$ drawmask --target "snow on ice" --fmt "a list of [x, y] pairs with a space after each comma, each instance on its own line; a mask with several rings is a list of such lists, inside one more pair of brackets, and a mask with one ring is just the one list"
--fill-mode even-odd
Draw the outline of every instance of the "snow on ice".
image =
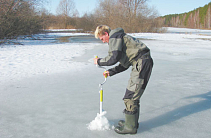
[[141, 107], [138, 133], [135, 135], [118, 135], [113, 130], [113, 126], [117, 125], [118, 121], [124, 119], [123, 109], [125, 108], [122, 100], [130, 73], [130, 68], [126, 71], [112, 77], [108, 77], [104, 90], [104, 108], [107, 113], [99, 117], [99, 89], [98, 84], [104, 80], [103, 70], [96, 67], [93, 63], [92, 58], [96, 55], [103, 57], [107, 55], [108, 45], [100, 42], [76, 42], [57, 42], [56, 38], [63, 37], [75, 37], [80, 34], [77, 39], [88, 34], [66, 33], [53, 33], [36, 35], [37, 40], [27, 39], [17, 40], [24, 45], [0, 45], [0, 138], [22, 138], [26, 137], [35, 138], [67, 138], [71, 137], [76, 138], [89, 138], [98, 137], [105, 138], [109, 137], [112, 138], [129, 137], [138, 138], [142, 137], [147, 138], [162, 138], [166, 137], [171, 138], [206, 138], [211, 137], [211, 125], [210, 121], [211, 113], [211, 88], [210, 84], [211, 80], [211, 38], [210, 31], [206, 30], [196, 30], [184, 28], [168, 28], [169, 32], [160, 34], [156, 33], [135, 33], [131, 35], [141, 40], [150, 48], [154, 63], [153, 72], [146, 90], [141, 99]]

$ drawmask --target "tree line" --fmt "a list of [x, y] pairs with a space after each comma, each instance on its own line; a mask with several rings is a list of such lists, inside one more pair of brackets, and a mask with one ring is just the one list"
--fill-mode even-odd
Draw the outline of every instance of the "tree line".
[[35, 4], [38, 3], [39, 0], [0, 0], [0, 39], [10, 38], [14, 38], [20, 35], [25, 35], [37, 33], [40, 31], [41, 26], [41, 22], [40, 18], [36, 13], [34, 7]]
[[165, 15], [167, 16], [159, 17], [159, 18], [164, 25], [164, 26], [173, 27], [183, 27], [199, 29], [211, 29], [211, 1], [210, 3], [205, 5], [204, 7], [200, 7], [194, 10], [187, 13], [177, 14]]
[[[162, 26], [161, 21], [157, 20], [158, 14], [156, 13], [158, 13], [155, 9], [148, 6], [147, 3], [148, 0], [99, 0], [98, 4], [94, 10], [90, 13], [85, 13], [82, 17], [78, 17], [78, 11], [74, 9], [74, 4], [72, 4], [68, 6], [68, 3], [74, 3], [73, 0], [61, 0], [60, 5], [64, 5], [61, 7], [65, 7], [67, 8], [60, 8], [60, 14], [58, 16], [50, 15], [45, 15], [50, 19], [54, 19], [52, 20], [48, 20], [48, 25], [47, 23], [46, 27], [53, 28], [59, 28], [63, 25], [63, 28], [75, 28], [82, 29], [86, 31], [93, 31], [96, 27], [97, 26], [101, 24], [105, 24], [111, 27], [112, 28], [120, 27], [124, 28], [126, 32], [157, 32], [160, 27]], [[69, 9], [73, 9], [69, 13], [69, 15], [67, 10], [63, 10], [63, 12], [61, 9], [68, 9], [67, 7], [73, 7]], [[58, 17], [61, 20], [57, 20]]]
[[96, 27], [101, 24], [105, 24], [113, 28], [120, 27], [124, 28], [126, 32], [157, 32], [160, 27], [162, 27], [162, 23], [157, 19], [158, 15], [156, 10], [148, 6], [147, 3], [148, 0], [99, 0], [99, 1], [96, 7], [92, 12], [86, 13], [82, 16], [80, 16], [75, 6], [74, 0], [60, 0], [57, 10], [57, 15], [50, 14], [47, 10], [43, 9], [44, 8], [37, 10], [38, 4], [47, 0], [0, 0], [0, 39], [10, 38], [14, 38], [21, 35], [28, 35], [38, 33], [44, 29], [82, 29], [85, 31], [94, 31]]

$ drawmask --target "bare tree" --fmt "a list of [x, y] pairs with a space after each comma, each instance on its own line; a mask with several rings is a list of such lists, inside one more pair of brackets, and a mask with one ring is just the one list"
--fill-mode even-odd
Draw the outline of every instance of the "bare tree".
[[110, 26], [111, 28], [120, 27], [124, 28], [126, 32], [135, 32], [148, 31], [152, 31], [154, 27], [158, 27], [158, 25], [156, 25], [157, 20], [154, 19], [158, 16], [154, 8], [150, 8], [147, 4], [147, 0], [100, 0], [95, 12], [95, 16], [97, 19], [98, 24], [106, 24]]
[[140, 14], [144, 15], [143, 14], [144, 9], [147, 9], [147, 6], [144, 4], [148, 1], [146, 0], [118, 0], [121, 4], [124, 10], [125, 19], [127, 20], [126, 25], [125, 23], [126, 28], [130, 28], [131, 32], [132, 30], [133, 32], [137, 30], [136, 28], [137, 24], [137, 19], [139, 15], [140, 18]]
[[73, 0], [60, 0], [59, 6], [57, 8], [57, 14], [66, 16], [70, 16], [70, 18], [73, 14], [75, 10], [75, 4]]
[[68, 17], [73, 17], [77, 15], [78, 15], [78, 11], [75, 9], [75, 5], [74, 0], [60, 0], [59, 6], [57, 8], [57, 14], [61, 15], [62, 17], [63, 15], [65, 26], [66, 29], [68, 25]]
[[136, 17], [136, 16], [140, 10], [144, 8], [144, 4], [149, 0], [119, 0], [119, 1], [125, 8], [125, 10], [129, 17]]
[[30, 34], [38, 32], [40, 28], [39, 24], [40, 20], [38, 18], [40, 17], [37, 17], [32, 4], [28, 1], [30, 0], [0, 0], [0, 39], [5, 38], [13, 38], [19, 36], [19, 35]]

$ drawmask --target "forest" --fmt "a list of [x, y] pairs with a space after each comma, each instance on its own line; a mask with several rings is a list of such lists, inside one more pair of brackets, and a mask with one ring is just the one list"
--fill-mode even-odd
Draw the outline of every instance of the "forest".
[[171, 27], [182, 27], [198, 29], [211, 29], [211, 1], [210, 3], [205, 5], [204, 7], [200, 7], [194, 10], [187, 13], [177, 14], [165, 15], [167, 16], [159, 17], [159, 18], [164, 25], [164, 26]]
[[120, 27], [124, 28], [126, 32], [157, 32], [162, 25], [158, 19], [158, 15], [156, 10], [148, 6], [147, 3], [148, 0], [99, 0], [99, 1], [96, 7], [92, 12], [88, 12], [81, 16], [80, 17], [76, 8], [74, 0], [61, 0], [57, 8], [57, 14], [55, 15], [51, 14], [44, 8], [41, 5], [48, 3], [48, 0], [0, 0], [0, 39], [16, 38], [21, 35], [29, 35], [33, 34], [38, 33], [46, 29], [83, 29], [83, 31], [94, 31], [96, 27], [101, 24], [105, 24], [111, 27], [111, 28]]
[[156, 9], [149, 6], [148, 3], [149, 0], [99, 0], [94, 10], [83, 15], [79, 15], [79, 13], [75, 6], [74, 0], [60, 0], [59, 4], [57, 8], [57, 14], [55, 15], [48, 12], [42, 5], [48, 4], [49, 0], [0, 0], [0, 40], [15, 38], [22, 35], [30, 35], [43, 32], [43, 30], [50, 29], [79, 29], [84, 31], [82, 32], [93, 32], [97, 26], [101, 24], [105, 24], [113, 28], [120, 27], [124, 28], [125, 32], [129, 33], [146, 32], [163, 32], [162, 27], [183, 27], [190, 28], [211, 29], [211, 2], [203, 7], [200, 7], [194, 10], [187, 13], [167, 15], [159, 18], [159, 13]]

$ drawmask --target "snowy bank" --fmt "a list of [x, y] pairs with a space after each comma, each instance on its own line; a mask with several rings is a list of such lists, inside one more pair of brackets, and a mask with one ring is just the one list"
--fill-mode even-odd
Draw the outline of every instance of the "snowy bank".
[[5, 45], [0, 48], [0, 82], [6, 82], [10, 80], [19, 80], [23, 78], [26, 78], [41, 74], [49, 74], [62, 72], [67, 71], [75, 71], [81, 68], [83, 68], [84, 64], [79, 62], [73, 62], [72, 59], [79, 56], [83, 55], [86, 51], [91, 49], [98, 44], [94, 44], [86, 43], [88, 44], [78, 43], [54, 43], [57, 41], [55, 38], [67, 36], [83, 36], [88, 34], [79, 33], [75, 34], [65, 33], [50, 33], [46, 35], [42, 35], [44, 34], [32, 36], [38, 39], [33, 41], [31, 38], [26, 38], [23, 40], [19, 40], [20, 44], [21, 43], [25, 45]]

